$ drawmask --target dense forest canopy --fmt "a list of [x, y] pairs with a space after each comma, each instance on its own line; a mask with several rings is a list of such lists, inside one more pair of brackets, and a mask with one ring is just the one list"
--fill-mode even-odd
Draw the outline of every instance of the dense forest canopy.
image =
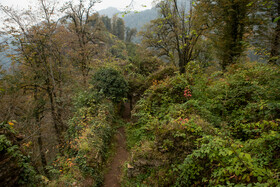
[[[280, 1], [276, 0], [158, 0], [152, 9], [137, 13], [114, 14], [112, 17], [99, 14], [95, 8], [97, 0], [69, 1], [60, 6], [53, 0], [37, 0], [39, 8], [19, 11], [12, 8], [0, 5], [0, 9], [6, 18], [1, 31], [0, 64], [0, 186], [11, 186], [128, 186], [278, 186], [280, 181]], [[9, 67], [3, 65], [8, 58], [11, 62]], [[135, 43], [136, 36], [140, 42]]]

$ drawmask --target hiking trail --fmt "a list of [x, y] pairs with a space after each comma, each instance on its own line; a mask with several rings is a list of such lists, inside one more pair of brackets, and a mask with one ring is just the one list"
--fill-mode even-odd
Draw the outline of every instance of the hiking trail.
[[[124, 165], [125, 161], [129, 160], [128, 159], [129, 154], [127, 150], [126, 149], [126, 142], [125, 129], [124, 127], [120, 127], [117, 131], [116, 136], [115, 134], [116, 151], [114, 156], [112, 160], [108, 166], [110, 167], [110, 168], [104, 177], [104, 187], [120, 187], [120, 180], [122, 173], [122, 169]], [[123, 117], [126, 121], [130, 119], [130, 108], [128, 104], [126, 102], [125, 107], [125, 109], [123, 113]]]

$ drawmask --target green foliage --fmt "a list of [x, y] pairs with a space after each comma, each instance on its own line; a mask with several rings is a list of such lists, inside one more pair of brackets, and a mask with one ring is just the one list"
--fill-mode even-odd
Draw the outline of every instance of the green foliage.
[[144, 94], [144, 99], [141, 100], [136, 110], [138, 109], [144, 112], [152, 115], [154, 114], [158, 114], [161, 116], [167, 115], [168, 111], [169, 110], [166, 110], [171, 103], [182, 103], [186, 101], [186, 99], [183, 94], [184, 93], [184, 89], [186, 88], [188, 84], [184, 76], [185, 75], [177, 75], [177, 76], [160, 81], [154, 80], [153, 84]]
[[262, 167], [258, 159], [254, 155], [254, 151], [248, 152], [243, 148], [247, 145], [239, 141], [233, 142], [229, 137], [225, 136], [221, 137], [222, 133], [220, 133], [220, 136], [205, 136], [199, 141], [200, 149], [193, 151], [193, 153], [187, 156], [183, 164], [179, 165], [180, 178], [177, 178], [176, 186], [202, 185], [208, 185], [212, 186], [219, 185], [232, 185], [237, 184], [246, 186], [248, 184], [260, 184], [272, 186], [277, 184], [279, 179], [275, 178], [275, 173], [270, 169]]
[[280, 98], [278, 92], [279, 92], [280, 78], [279, 80], [280, 73], [278, 69], [268, 65], [253, 63], [247, 63], [245, 64], [239, 64], [229, 67], [227, 73], [216, 72], [209, 76], [208, 78], [204, 75], [199, 74], [199, 77], [195, 76], [190, 79], [193, 85], [191, 87], [193, 94], [192, 100], [188, 101], [184, 107], [191, 108], [206, 119], [216, 125], [220, 125], [223, 120], [232, 125], [243, 123], [247, 123], [256, 122], [263, 119], [266, 120], [272, 120], [280, 117], [279, 114], [279, 104]]
[[202, 16], [195, 15], [193, 11], [189, 11], [189, 9], [193, 9], [192, 4], [190, 4], [188, 8], [183, 2], [177, 1], [159, 1], [156, 7], [157, 7], [159, 15], [157, 19], [152, 20], [149, 25], [146, 26], [145, 31], [139, 33], [143, 37], [142, 41], [144, 45], [152, 50], [160, 56], [168, 59], [168, 61], [179, 68], [180, 73], [185, 73], [185, 66], [196, 57], [194, 53], [197, 42], [208, 27], [206, 23], [201, 21], [200, 20]]
[[128, 184], [140, 185], [144, 182], [149, 186], [233, 186], [237, 185], [244, 186], [274, 186], [279, 183], [279, 147], [279, 97], [280, 73], [278, 68], [265, 64], [251, 63], [237, 64], [229, 67], [226, 73], [217, 71], [208, 75], [196, 63], [188, 63], [186, 74], [169, 77], [159, 81], [155, 78], [152, 85], [146, 90], [143, 96], [138, 102], [134, 110], [134, 116], [137, 122], [127, 127], [128, 137], [128, 144], [133, 155], [130, 163], [134, 168], [127, 171], [129, 177], [124, 181]]
[[222, 0], [215, 0], [211, 1], [205, 0], [198, 0], [195, 9], [197, 9], [199, 17], [200, 16], [207, 20], [207, 24], [209, 28], [212, 32], [209, 33], [210, 37], [212, 40], [216, 49], [216, 53], [218, 58], [219, 58], [221, 67], [225, 70], [228, 65], [238, 62], [238, 60], [245, 50], [247, 46], [247, 39], [246, 35], [250, 33], [252, 29], [251, 24], [253, 23], [252, 18], [255, 17], [251, 15], [255, 12], [254, 6], [246, 6], [255, 1], [249, 0], [238, 0], [234, 1]]
[[163, 67], [165, 68], [161, 68], [158, 70], [149, 74], [149, 76], [143, 78], [141, 77], [139, 84], [136, 84], [139, 87], [135, 88], [135, 82], [136, 81], [131, 81], [130, 84], [133, 89], [140, 95], [144, 94], [144, 92], [156, 82], [162, 81], [168, 77], [171, 77], [175, 75], [175, 69], [172, 67]]
[[91, 91], [81, 91], [80, 93], [79, 91], [73, 99], [73, 104], [76, 110], [79, 110], [84, 107], [87, 108], [91, 108], [96, 104], [100, 103], [102, 99], [102, 95], [97, 92]]
[[130, 43], [126, 43], [127, 47], [129, 62], [125, 67], [126, 74], [128, 75], [128, 78], [135, 78], [139, 79], [144, 78], [141, 81], [143, 85], [145, 82], [146, 77], [151, 75], [156, 72], [159, 71], [164, 64], [159, 58], [154, 56], [154, 54], [140, 46], [136, 44]]
[[126, 97], [128, 89], [128, 84], [127, 82], [121, 74], [116, 70], [112, 68], [101, 68], [93, 75], [92, 82], [91, 82], [94, 86], [97, 91], [98, 89], [98, 92], [103, 93], [107, 98], [112, 100], [114, 102], [118, 102], [122, 100], [122, 99]]
[[[107, 157], [107, 153], [113, 130], [111, 126], [114, 116], [113, 103], [103, 98], [100, 93], [92, 92], [84, 92], [78, 93], [74, 101], [74, 105], [76, 108], [74, 117], [69, 122], [69, 127], [67, 133], [67, 141], [68, 143], [65, 148], [64, 154], [57, 157], [52, 166], [48, 167], [49, 171], [56, 180], [52, 182], [55, 185], [73, 185], [73, 183], [80, 184], [85, 184], [95, 186], [100, 186], [103, 181], [103, 175], [104, 165]], [[88, 177], [90, 177], [91, 181], [87, 181]]]
[[124, 40], [125, 31], [125, 27], [124, 20], [122, 18], [118, 18], [117, 15], [114, 15], [112, 19], [112, 33], [116, 36], [121, 40]]
[[184, 91], [189, 88], [189, 86], [186, 75], [177, 74], [173, 77], [160, 80], [155, 79], [152, 86], [144, 93], [143, 97], [137, 104], [134, 110], [134, 116], [138, 119], [137, 123], [127, 126], [128, 140], [128, 146], [130, 147], [133, 156], [130, 164], [134, 167], [130, 182], [134, 181], [138, 181], [144, 176], [150, 176], [145, 178], [146, 183], [149, 186], [168, 186], [172, 184], [175, 179], [175, 177], [170, 170], [170, 164], [177, 164], [184, 161], [185, 156], [197, 148], [195, 141], [203, 135], [203, 129], [208, 129], [204, 131], [211, 131], [211, 128], [208, 123], [201, 119], [199, 116], [193, 115], [183, 110], [178, 110], [179, 106], [189, 100], [192, 96], [184, 96]]
[[0, 151], [2, 158], [6, 158], [7, 163], [6, 167], [10, 167], [8, 162], [14, 162], [10, 165], [13, 166], [14, 172], [16, 172], [21, 171], [19, 173], [19, 177], [15, 183], [15, 184], [22, 185], [33, 185], [38, 184], [42, 182], [40, 178], [40, 177], [31, 164], [28, 156], [23, 154], [23, 153], [18, 145], [13, 142], [13, 140], [16, 135], [16, 133], [13, 128], [13, 122], [9, 122], [9, 123], [2, 122], [1, 124], [0, 122], [0, 128], [1, 132], [5, 132], [4, 133], [0, 135]]
[[126, 46], [124, 42], [120, 40], [115, 40], [113, 45], [111, 46], [110, 51], [113, 56], [118, 59], [126, 60], [127, 58], [127, 50]]

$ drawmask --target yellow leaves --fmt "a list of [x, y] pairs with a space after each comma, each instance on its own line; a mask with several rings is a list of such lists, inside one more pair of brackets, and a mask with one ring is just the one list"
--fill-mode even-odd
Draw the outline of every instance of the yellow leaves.
[[40, 176], [42, 180], [46, 183], [50, 182], [48, 181], [50, 180], [46, 177], [42, 175]]
[[252, 6], [254, 2], [251, 2], [245, 6], [250, 7]]
[[8, 122], [8, 124], [12, 129], [14, 127], [15, 123], [18, 123], [14, 120], [12, 120]]
[[153, 81], [153, 86], [155, 86], [161, 83], [159, 82], [161, 81], [156, 80]]
[[26, 143], [23, 143], [23, 146], [27, 148], [31, 146], [32, 144], [32, 142], [30, 141]]

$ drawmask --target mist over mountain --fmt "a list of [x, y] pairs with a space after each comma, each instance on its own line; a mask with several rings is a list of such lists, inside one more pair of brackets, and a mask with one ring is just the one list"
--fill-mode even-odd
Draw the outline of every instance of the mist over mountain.
[[152, 20], [157, 18], [158, 14], [157, 10], [156, 8], [152, 8], [147, 10], [135, 13], [131, 13], [124, 16], [124, 21], [127, 27], [134, 28], [136, 28], [139, 32], [143, 27], [144, 25], [148, 23]]
[[[158, 11], [156, 7], [142, 11], [138, 12], [131, 12], [127, 14], [122, 14], [124, 13], [114, 7], [110, 7], [99, 11], [97, 12], [101, 15], [109, 16], [107, 17], [111, 18], [116, 14], [118, 14], [119, 17], [123, 17], [126, 27], [135, 28], [139, 31], [143, 28], [144, 25], [148, 23], [152, 20], [157, 18], [158, 16]], [[178, 3], [179, 7], [184, 9], [187, 11], [189, 11], [190, 7], [190, 1], [188, 0], [179, 0]]]
[[123, 17], [126, 27], [135, 28], [139, 31], [140, 31], [143, 26], [151, 21], [151, 20], [156, 19], [156, 18], [158, 14], [156, 8], [154, 8], [138, 12], [132, 12], [127, 14], [123, 14], [122, 12], [117, 9], [113, 7], [108, 7], [110, 8], [104, 9], [98, 12], [100, 15], [104, 15], [109, 17], [111, 18], [116, 14], [118, 14], [119, 17]]
[[122, 13], [121, 12], [121, 11], [114, 7], [109, 7], [105, 9], [103, 9], [97, 12], [101, 15], [105, 15], [109, 17], [110, 18], [111, 18], [116, 14]]
[[[132, 28], [136, 28], [138, 32], [143, 29], [144, 25], [148, 24], [151, 20], [156, 19], [158, 15], [158, 11], [156, 7], [142, 11], [138, 12], [132, 12], [125, 14], [121, 11], [114, 7], [110, 7], [99, 11], [97, 12], [101, 15], [109, 16], [107, 17], [112, 18], [117, 13], [119, 17], [123, 18], [126, 27]], [[7, 69], [11, 63], [11, 59], [7, 57], [5, 52], [0, 52], [0, 65], [3, 65], [3, 68]], [[189, 0], [182, 0], [177, 3], [182, 7], [186, 7], [186, 10], [189, 10], [190, 5], [189, 4]], [[1, 39], [0, 37], [0, 41], [1, 43]], [[136, 39], [139, 40], [139, 39], [140, 38]]]

